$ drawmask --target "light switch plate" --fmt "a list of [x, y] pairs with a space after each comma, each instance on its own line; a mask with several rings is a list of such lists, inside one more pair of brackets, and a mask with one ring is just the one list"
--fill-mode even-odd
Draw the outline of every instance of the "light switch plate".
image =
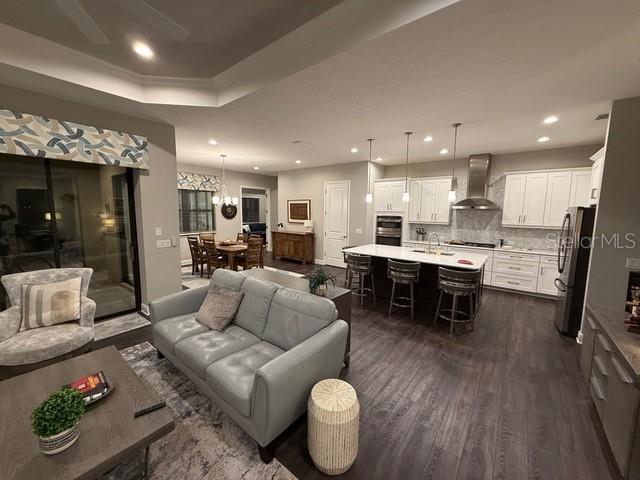
[[158, 226], [156, 226], [155, 229], [155, 236], [162, 236], [162, 227]]
[[171, 240], [169, 239], [163, 239], [161, 240], [156, 240], [156, 248], [167, 248], [171, 247]]
[[178, 242], [177, 243], [177, 238], [175, 237], [171, 237], [171, 245], [172, 247], [176, 247]]
[[626, 268], [630, 270], [640, 270], [640, 258], [627, 258], [626, 263]]

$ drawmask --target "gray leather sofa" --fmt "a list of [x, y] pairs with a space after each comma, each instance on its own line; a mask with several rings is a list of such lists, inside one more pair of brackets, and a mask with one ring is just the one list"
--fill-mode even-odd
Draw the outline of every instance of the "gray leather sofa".
[[282, 287], [273, 283], [248, 277], [239, 272], [217, 269], [213, 275], [210, 283], [245, 292], [234, 321], [222, 332], [211, 330], [196, 320], [195, 316], [207, 294], [208, 286], [187, 290], [158, 299], [150, 303], [154, 346], [197, 385], [199, 389], [227, 414], [257, 442], [261, 458], [268, 463], [273, 457], [269, 444], [293, 422], [305, 412], [310, 391], [314, 384], [323, 379], [338, 377], [341, 370], [348, 330], [346, 322], [338, 320], [335, 305], [327, 299]]

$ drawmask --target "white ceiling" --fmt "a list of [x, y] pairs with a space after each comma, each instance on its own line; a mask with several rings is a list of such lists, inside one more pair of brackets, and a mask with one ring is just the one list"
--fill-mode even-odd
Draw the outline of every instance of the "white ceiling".
[[[252, 71], [269, 70], [270, 80], [233, 92], [234, 85], [228, 85], [231, 101], [219, 102], [219, 108], [140, 103], [115, 94], [101, 94], [94, 89], [74, 88], [75, 98], [176, 126], [178, 161], [191, 164], [218, 165], [218, 155], [225, 152], [229, 168], [249, 171], [256, 164], [262, 173], [364, 160], [368, 155], [366, 138], [376, 137], [374, 156], [381, 156], [385, 165], [404, 161], [404, 131], [412, 130], [411, 162], [449, 158], [438, 153], [443, 146], [452, 150], [452, 122], [464, 123], [459, 132], [459, 155], [475, 152], [500, 153], [603, 142], [607, 122], [596, 122], [593, 116], [609, 110], [611, 100], [640, 94], [640, 1], [565, 0], [561, 1], [496, 0], [428, 1], [409, 0], [394, 2], [395, 8], [411, 7], [411, 12], [384, 13], [387, 20], [395, 22], [396, 28], [376, 26], [378, 35], [371, 33], [333, 46], [332, 56], [319, 60], [313, 43], [298, 45], [296, 55], [306, 52], [315, 64], [297, 63], [298, 71], [287, 71], [287, 56], [266, 64], [262, 51], [250, 58]], [[4, 82], [52, 92], [70, 80], [42, 82], [44, 71], [4, 63], [0, 76]], [[366, 7], [361, 0], [346, 0], [290, 34], [298, 37], [308, 29], [310, 37], [322, 22], [341, 21]], [[543, 118], [553, 113], [561, 119], [555, 125], [542, 125]], [[279, 43], [270, 46], [270, 59], [277, 58]], [[552, 140], [540, 145], [535, 140], [545, 134]], [[436, 139], [429, 145], [421, 140], [428, 133]], [[213, 148], [206, 142], [213, 137], [220, 143]], [[273, 75], [275, 61], [281, 69], [280, 75]], [[354, 155], [348, 151], [354, 145], [361, 151]], [[284, 46], [289, 39], [287, 35], [280, 40]], [[297, 167], [293, 160], [301, 159], [303, 163]], [[363, 22], [377, 20], [364, 16]], [[56, 94], [68, 96], [61, 88]]]

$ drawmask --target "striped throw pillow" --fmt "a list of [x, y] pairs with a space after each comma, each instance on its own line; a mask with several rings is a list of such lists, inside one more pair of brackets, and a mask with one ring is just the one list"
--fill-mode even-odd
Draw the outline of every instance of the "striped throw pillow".
[[22, 285], [22, 321], [19, 331], [48, 326], [80, 319], [80, 299], [81, 277], [71, 279], [58, 282], [36, 285]]

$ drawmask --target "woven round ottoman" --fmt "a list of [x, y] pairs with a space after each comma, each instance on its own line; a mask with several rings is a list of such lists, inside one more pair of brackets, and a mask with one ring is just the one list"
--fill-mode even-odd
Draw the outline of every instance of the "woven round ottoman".
[[317, 468], [322, 472], [329, 475], [337, 475], [346, 472], [352, 465], [356, 458], [358, 450], [359, 426], [359, 412], [360, 408], [356, 393], [353, 387], [348, 383], [338, 379], [329, 379], [318, 382], [312, 389], [308, 403], [308, 446], [311, 457]]

